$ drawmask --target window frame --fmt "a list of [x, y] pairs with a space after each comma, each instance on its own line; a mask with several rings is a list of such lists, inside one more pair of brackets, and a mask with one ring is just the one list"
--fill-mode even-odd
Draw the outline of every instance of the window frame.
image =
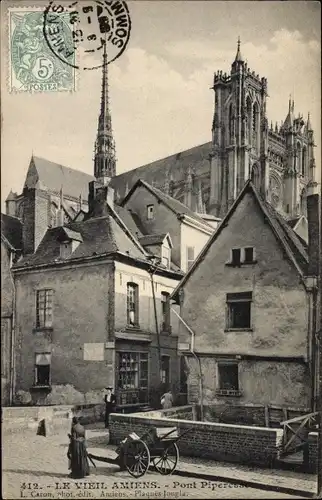
[[[225, 331], [253, 331], [252, 324], [252, 310], [253, 294], [250, 290], [250, 292], [246, 292], [226, 293], [226, 326]], [[237, 304], [249, 304], [249, 326], [233, 326], [233, 314], [232, 307]]]
[[[171, 248], [165, 245], [162, 245], [161, 250], [161, 263], [168, 269], [170, 268], [171, 262]], [[166, 263], [164, 263], [164, 259], [166, 259]], [[166, 253], [167, 255], [164, 254]]]
[[[150, 368], [149, 351], [139, 351], [125, 350], [121, 349], [116, 351], [117, 381], [117, 390], [118, 398], [121, 404], [124, 404], [120, 401], [124, 399], [127, 400], [133, 398], [133, 393], [139, 394], [141, 392], [146, 393], [146, 398], [148, 401], [148, 395], [150, 383]], [[131, 380], [127, 380], [130, 384], [124, 384], [124, 380], [122, 381], [121, 371], [131, 371], [126, 369], [127, 365], [127, 361], [131, 360], [131, 357], [136, 360], [137, 368], [137, 383], [131, 384]], [[144, 379], [142, 377], [142, 364], [146, 364], [147, 373]], [[144, 386], [142, 386], [142, 380], [146, 381]], [[123, 358], [125, 358], [125, 363], [123, 363]], [[123, 367], [125, 370], [121, 370]]]
[[[161, 367], [160, 371], [161, 371], [160, 375], [161, 383], [165, 384], [168, 386], [172, 385], [171, 384], [171, 356], [167, 354], [162, 354], [161, 357]], [[163, 360], [166, 359], [167, 359], [168, 363], [168, 381], [163, 380]]]
[[[54, 299], [54, 290], [50, 288], [46, 288], [42, 289], [37, 289], [36, 292], [36, 329], [44, 329], [53, 327], [53, 321]], [[41, 317], [40, 310], [41, 312], [40, 306], [43, 304], [40, 300], [40, 294], [44, 292], [43, 313], [43, 319], [41, 322]], [[49, 291], [51, 295], [51, 299], [47, 298], [47, 293], [49, 296]], [[51, 320], [48, 320], [47, 316], [51, 316]], [[50, 314], [46, 314], [46, 311], [50, 311]], [[48, 302], [51, 306], [46, 306]]]
[[170, 297], [170, 293], [166, 291], [161, 291], [161, 317], [162, 315], [161, 331], [169, 332], [170, 334], [171, 330], [171, 318]]
[[[242, 395], [241, 387], [240, 382], [240, 364], [237, 360], [232, 360], [226, 359], [228, 360], [218, 360], [216, 364], [216, 377], [217, 375], [216, 384], [216, 396], [230, 396], [237, 397]], [[233, 388], [222, 388], [222, 375], [220, 374], [220, 370], [228, 367], [232, 367], [237, 368], [237, 387]]]
[[[43, 352], [39, 353], [35, 353], [34, 374], [34, 387], [40, 387], [38, 388], [45, 387], [51, 387], [51, 374], [52, 376], [51, 369], [51, 352]], [[38, 383], [39, 369], [39, 368], [43, 366], [48, 366], [49, 368], [48, 380], [48, 384], [44, 384]], [[37, 356], [49, 356], [49, 363], [47, 364], [38, 364], [37, 361]]]
[[[135, 327], [139, 327], [139, 286], [137, 283], [133, 282], [127, 282], [127, 306], [126, 304], [127, 310], [127, 326], [131, 328]], [[129, 293], [130, 289], [132, 289], [134, 296], [134, 301], [133, 299], [134, 307], [134, 320], [133, 324], [131, 321], [130, 298]]]
[[[252, 246], [249, 246], [245, 247], [233, 247], [230, 249], [230, 253], [229, 260], [224, 264], [231, 267], [239, 267], [256, 264], [257, 263], [256, 256], [256, 248]], [[246, 260], [246, 249], [252, 249], [253, 255], [253, 260], [251, 261]], [[239, 250], [240, 252], [240, 261], [238, 262], [239, 261], [234, 262], [233, 259], [233, 252]]]
[[[193, 246], [186, 246], [186, 257], [187, 267], [187, 271], [189, 271], [195, 261], [196, 258], [195, 253], [195, 247]], [[193, 259], [189, 259], [189, 250], [193, 250]]]
[[146, 205], [147, 212], [146, 218], [147, 216], [147, 220], [153, 220], [155, 217], [155, 213], [154, 209], [155, 205], [153, 204], [150, 204]]

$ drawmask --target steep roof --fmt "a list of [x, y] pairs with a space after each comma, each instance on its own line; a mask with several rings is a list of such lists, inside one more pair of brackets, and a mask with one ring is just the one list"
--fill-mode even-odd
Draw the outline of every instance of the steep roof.
[[203, 260], [208, 251], [215, 242], [222, 230], [224, 230], [229, 222], [229, 220], [246, 193], [251, 192], [258, 204], [265, 218], [270, 225], [273, 232], [285, 251], [286, 255], [293, 264], [300, 275], [304, 276], [307, 270], [308, 262], [308, 256], [307, 249], [302, 240], [293, 230], [288, 223], [268, 202], [263, 199], [251, 181], [248, 181], [230, 209], [217, 229], [209, 239], [205, 246], [187, 273], [178, 285], [170, 297], [177, 300], [179, 291], [184, 285], [190, 276]]
[[87, 200], [88, 194], [88, 183], [94, 179], [93, 176], [85, 173], [47, 160], [36, 156], [32, 156], [26, 178], [24, 187], [35, 187], [46, 188], [54, 192], [59, 193], [63, 185], [64, 196], [70, 196], [76, 198], [82, 197], [82, 198]]
[[126, 190], [130, 189], [140, 178], [151, 184], [154, 182], [159, 185], [163, 184], [166, 176], [175, 182], [184, 180], [189, 170], [189, 169], [196, 170], [200, 175], [209, 173], [210, 169], [209, 157], [212, 147], [212, 142], [206, 143], [158, 160], [121, 174], [112, 179], [111, 184], [120, 198], [123, 198], [126, 194]]
[[14, 250], [22, 250], [23, 245], [22, 236], [22, 222], [18, 218], [4, 214], [1, 214], [1, 234], [7, 241]]
[[144, 180], [139, 179], [134, 185], [123, 200], [121, 204], [123, 207], [131, 196], [134, 191], [140, 186], [144, 186], [151, 193], [160, 201], [162, 202], [172, 211], [178, 216], [186, 215], [190, 217], [196, 221], [212, 229], [210, 225], [200, 216], [198, 215], [185, 205], [176, 199], [170, 196], [158, 189], [152, 186]]
[[163, 234], [155, 234], [145, 235], [139, 238], [139, 240], [142, 246], [146, 246], [153, 245], [161, 244], [164, 240], [167, 234], [165, 233], [161, 233]]
[[121, 224], [111, 215], [106, 216], [94, 218], [79, 222], [73, 222], [63, 227], [57, 227], [52, 229], [48, 229], [44, 237], [35, 253], [24, 257], [15, 267], [19, 267], [27, 265], [37, 265], [54, 263], [56, 259], [60, 260], [60, 243], [62, 230], [72, 236], [74, 240], [76, 235], [78, 240], [83, 239], [75, 250], [65, 261], [103, 255], [112, 254], [117, 252], [142, 261], [147, 261], [146, 253], [127, 235]]

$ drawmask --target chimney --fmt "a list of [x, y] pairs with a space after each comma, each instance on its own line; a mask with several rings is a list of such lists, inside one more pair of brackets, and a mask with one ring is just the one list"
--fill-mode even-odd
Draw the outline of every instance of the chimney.
[[107, 215], [108, 213], [107, 205], [112, 208], [114, 208], [114, 189], [107, 184], [103, 184], [99, 182], [94, 180], [89, 183], [89, 194], [88, 198], [89, 212], [88, 210], [89, 217], [97, 217]]
[[307, 187], [307, 207], [308, 229], [308, 255], [309, 259], [308, 272], [308, 276], [314, 276], [318, 277], [319, 271], [319, 264], [321, 248], [321, 234], [320, 199], [318, 188], [318, 184], [315, 182], [310, 182]]

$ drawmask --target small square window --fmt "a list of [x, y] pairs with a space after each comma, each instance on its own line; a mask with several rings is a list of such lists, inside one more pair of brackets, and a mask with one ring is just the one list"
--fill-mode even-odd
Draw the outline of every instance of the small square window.
[[254, 248], [252, 247], [246, 247], [244, 250], [244, 263], [250, 263], [254, 262]]
[[147, 219], [151, 220], [154, 219], [154, 206], [152, 203], [151, 205], [147, 205]]

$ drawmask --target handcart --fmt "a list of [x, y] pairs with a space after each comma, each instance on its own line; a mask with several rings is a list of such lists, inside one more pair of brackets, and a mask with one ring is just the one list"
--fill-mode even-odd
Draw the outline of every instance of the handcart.
[[179, 435], [177, 427], [152, 427], [150, 430], [140, 437], [134, 432], [130, 433], [120, 444], [115, 451], [118, 455], [114, 460], [106, 457], [101, 457], [88, 453], [88, 456], [91, 461], [96, 460], [118, 465], [123, 470], [127, 470], [131, 476], [138, 478], [143, 476], [152, 464], [157, 472], [163, 475], [168, 475], [173, 473], [177, 465], [179, 457], [179, 451], [176, 442], [185, 434], [191, 429], [189, 429]]

